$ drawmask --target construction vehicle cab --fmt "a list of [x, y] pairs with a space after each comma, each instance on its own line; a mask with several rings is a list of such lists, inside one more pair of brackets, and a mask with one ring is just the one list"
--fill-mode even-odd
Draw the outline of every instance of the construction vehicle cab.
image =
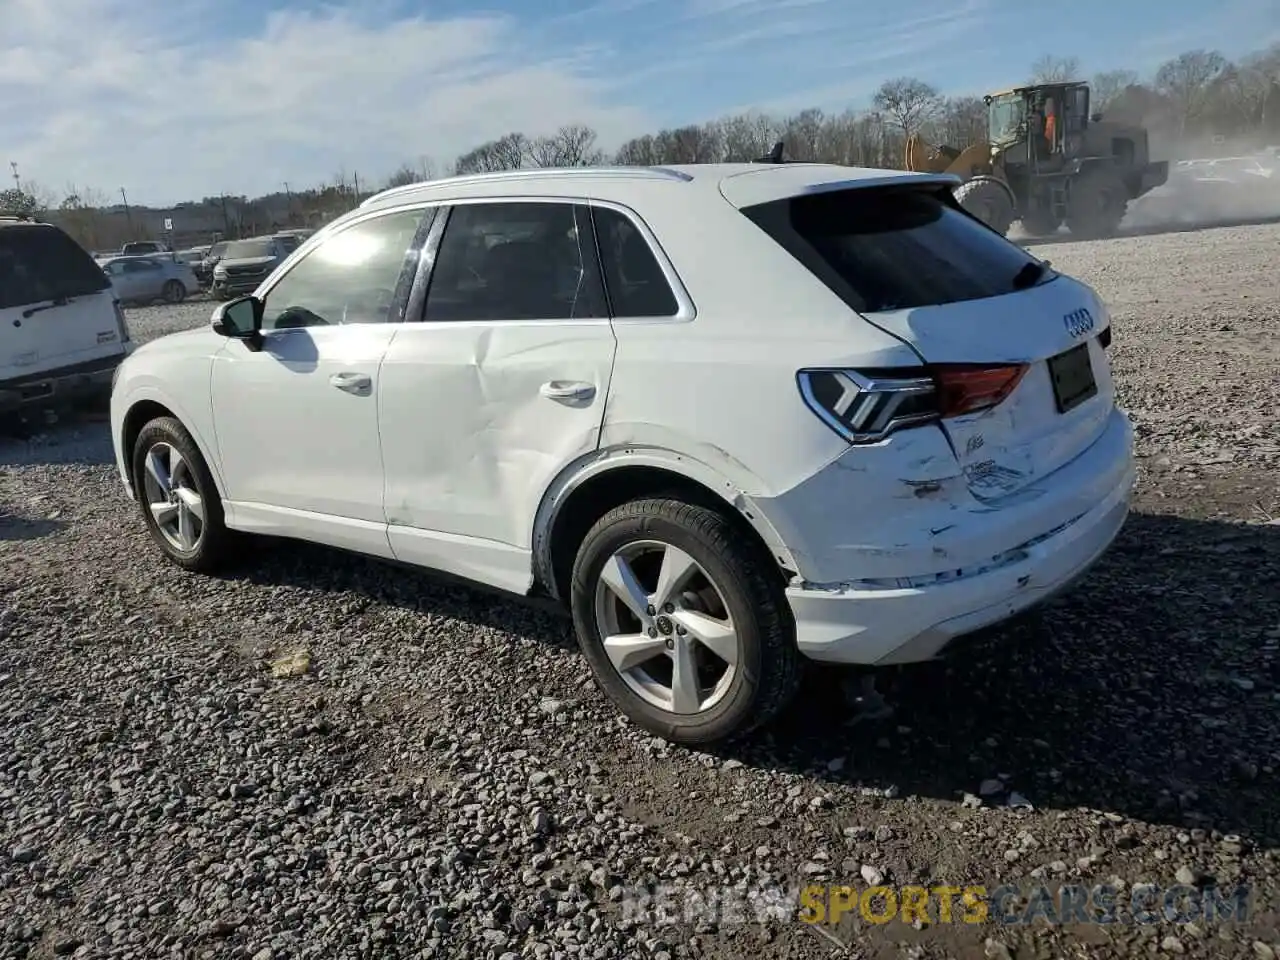
[[1026, 233], [1037, 236], [1054, 232], [1064, 223], [1077, 236], [1098, 237], [1115, 233], [1130, 201], [1167, 181], [1168, 163], [1150, 163], [1147, 131], [1140, 127], [1110, 122], [1099, 114], [1090, 114], [1090, 89], [1087, 83], [1075, 81], [1023, 86], [984, 97], [988, 110], [988, 142], [971, 145], [963, 150], [926, 147], [916, 136], [908, 139], [907, 169], [955, 173], [966, 179], [955, 191], [960, 204], [1002, 234], [1018, 219]]

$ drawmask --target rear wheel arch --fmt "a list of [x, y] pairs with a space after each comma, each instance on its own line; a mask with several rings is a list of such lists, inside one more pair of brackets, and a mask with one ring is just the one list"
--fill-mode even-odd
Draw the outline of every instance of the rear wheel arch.
[[567, 602], [574, 561], [579, 547], [595, 522], [619, 505], [635, 499], [668, 497], [718, 511], [764, 552], [784, 582], [796, 568], [795, 561], [778, 534], [747, 497], [703, 463], [662, 451], [644, 451], [594, 459], [569, 467], [549, 489], [536, 515], [533, 543], [535, 580], [556, 599]]

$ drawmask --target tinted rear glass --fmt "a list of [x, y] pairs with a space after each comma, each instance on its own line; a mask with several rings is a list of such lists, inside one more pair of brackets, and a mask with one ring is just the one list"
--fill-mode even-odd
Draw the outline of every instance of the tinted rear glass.
[[[947, 188], [871, 187], [797, 197], [744, 208], [742, 212], [809, 269], [856, 310], [870, 312], [925, 307], [1003, 295], [1030, 285], [1024, 268], [1039, 261], [957, 208]], [[1047, 269], [1034, 280], [1044, 282], [1055, 275]]]
[[25, 306], [64, 297], [75, 297], [93, 294], [109, 288], [110, 284], [101, 267], [73, 240], [59, 229], [50, 226], [32, 225], [16, 225], [0, 228], [0, 309]]

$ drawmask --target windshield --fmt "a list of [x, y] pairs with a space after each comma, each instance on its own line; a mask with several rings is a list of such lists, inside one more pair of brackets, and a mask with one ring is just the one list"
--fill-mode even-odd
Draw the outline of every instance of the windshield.
[[1020, 132], [1019, 127], [1025, 120], [1025, 104], [1020, 94], [1005, 94], [992, 99], [989, 105], [989, 135], [991, 142], [997, 144], [1016, 140]]
[[270, 240], [243, 240], [229, 243], [226, 247], [222, 255], [224, 259], [245, 259], [274, 256], [275, 251]]

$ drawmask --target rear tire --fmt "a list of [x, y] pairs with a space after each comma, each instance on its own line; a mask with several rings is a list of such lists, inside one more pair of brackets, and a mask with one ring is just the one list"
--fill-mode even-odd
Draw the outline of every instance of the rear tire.
[[1016, 211], [1009, 194], [1000, 183], [989, 177], [981, 177], [961, 183], [954, 191], [954, 197], [961, 207], [1003, 236], [1007, 234], [1015, 218]]
[[717, 511], [672, 499], [630, 501], [610, 511], [590, 529], [578, 550], [572, 575], [571, 606], [578, 640], [599, 686], [622, 712], [643, 729], [675, 743], [705, 745], [734, 738], [770, 721], [790, 702], [800, 683], [803, 662], [794, 640], [794, 628], [781, 583], [765, 556]]
[[148, 530], [154, 542], [171, 561], [188, 571], [206, 573], [222, 567], [233, 553], [235, 534], [226, 527], [221, 499], [210, 471], [195, 442], [180, 421], [171, 417], [161, 417], [147, 423], [139, 433], [132, 455], [134, 489]]
[[1071, 183], [1066, 221], [1067, 226], [1072, 235], [1082, 239], [1098, 239], [1114, 236], [1127, 211], [1128, 193], [1124, 183], [1114, 171], [1103, 168], [1084, 173]]
[[186, 297], [187, 292], [185, 287], [181, 282], [174, 280], [167, 281], [162, 289], [163, 299], [167, 302], [173, 304], [182, 302]]

